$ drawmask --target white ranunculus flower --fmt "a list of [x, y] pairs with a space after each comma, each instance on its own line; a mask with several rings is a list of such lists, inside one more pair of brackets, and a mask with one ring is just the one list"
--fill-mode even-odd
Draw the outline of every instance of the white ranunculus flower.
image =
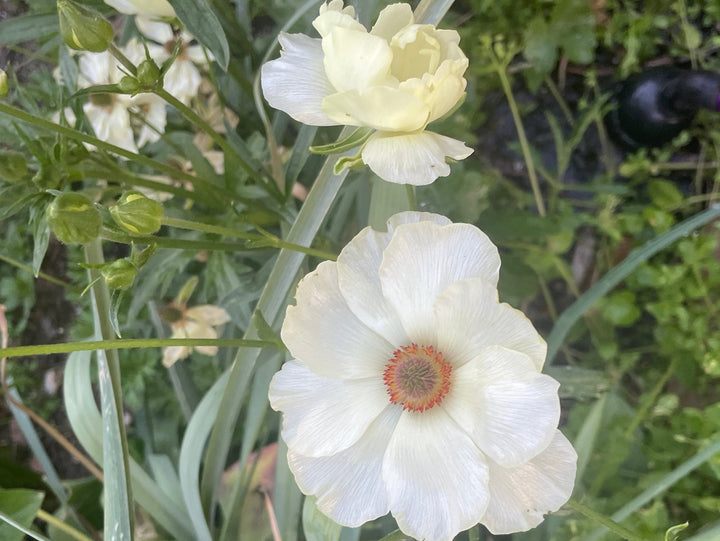
[[106, 4], [111, 6], [121, 13], [130, 14], [138, 14], [163, 17], [175, 17], [175, 11], [167, 0], [104, 0]]
[[[179, 318], [171, 324], [172, 328], [172, 338], [199, 338], [218, 339], [218, 332], [215, 328], [230, 321], [230, 316], [223, 308], [211, 305], [201, 305], [187, 309], [183, 306], [178, 308]], [[179, 360], [188, 357], [193, 350], [205, 355], [217, 355], [218, 348], [214, 346], [198, 346], [194, 347], [182, 346], [171, 346], [163, 348], [163, 365], [169, 367]]]
[[391, 217], [387, 233], [365, 228], [342, 251], [336, 263], [323, 262], [299, 283], [295, 305], [288, 308], [281, 335], [293, 358], [272, 379], [269, 396], [272, 407], [283, 413], [282, 436], [288, 446], [288, 462], [303, 493], [316, 496], [318, 509], [340, 524], [354, 527], [391, 512], [403, 532], [419, 540], [448, 541], [459, 532], [482, 522], [496, 535], [527, 530], [541, 523], [544, 514], [556, 510], [567, 501], [574, 487], [577, 453], [557, 428], [560, 411], [557, 381], [541, 373], [546, 353], [546, 344], [522, 313], [498, 301], [497, 284], [500, 262], [497, 249], [480, 229], [432, 214], [408, 212]]
[[362, 160], [380, 177], [391, 182], [423, 186], [450, 172], [446, 159], [460, 160], [473, 152], [460, 141], [425, 130], [428, 124], [450, 112], [464, 94], [466, 82], [463, 76], [469, 62], [459, 47], [459, 34], [453, 30], [439, 30], [432, 25], [416, 24], [409, 4], [393, 4], [382, 10], [376, 23], [370, 31], [355, 20], [353, 7], [343, 7], [343, 0], [334, 0], [320, 7], [320, 14], [312, 23], [322, 38], [313, 38], [300, 34], [280, 34], [281, 57], [264, 65], [262, 69], [262, 89], [270, 105], [286, 112], [296, 120], [311, 125], [352, 125], [376, 130], [362, 148]]

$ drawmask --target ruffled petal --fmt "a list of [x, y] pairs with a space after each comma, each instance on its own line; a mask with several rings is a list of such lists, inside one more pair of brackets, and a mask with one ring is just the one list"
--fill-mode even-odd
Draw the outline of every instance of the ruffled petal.
[[391, 407], [386, 409], [377, 417], [358, 441], [347, 449], [331, 456], [314, 458], [302, 456], [292, 449], [288, 450], [288, 464], [302, 493], [317, 496], [317, 507], [325, 514], [337, 523], [350, 527], [358, 527], [366, 522], [387, 514], [389, 507], [384, 482], [382, 478], [382, 462], [388, 443], [402, 411], [400, 407]]
[[332, 0], [329, 4], [321, 6], [319, 15], [312, 23], [322, 38], [326, 36], [335, 28], [338, 27], [351, 29], [357, 31], [366, 32], [366, 28], [354, 18], [355, 13], [353, 6], [342, 7], [343, 1]]
[[434, 307], [438, 332], [437, 348], [458, 367], [473, 358], [483, 349], [494, 345], [498, 345], [521, 352], [529, 356], [535, 364], [537, 371], [541, 371], [546, 355], [547, 345], [524, 314], [504, 303], [499, 303], [497, 290], [495, 286], [481, 278], [471, 278], [453, 283], [437, 297]]
[[215, 326], [224, 324], [230, 321], [230, 316], [226, 310], [220, 307], [212, 305], [199, 305], [188, 309], [185, 314], [187, 318], [200, 322], [204, 322], [206, 325]]
[[324, 113], [322, 109], [322, 102], [325, 97], [336, 92], [325, 74], [321, 41], [302, 34], [291, 34], [281, 33], [279, 39], [282, 49], [280, 58], [264, 64], [261, 70], [261, 82], [264, 96], [270, 105], [285, 112], [297, 121], [316, 126], [326, 126], [339, 124]]
[[410, 338], [418, 344], [435, 344], [436, 334], [433, 305], [436, 297], [452, 283], [470, 277], [481, 277], [493, 285], [497, 283], [500, 261], [497, 249], [485, 234], [476, 227], [466, 224], [452, 224], [443, 226], [427, 221], [418, 223], [398, 226], [384, 253], [379, 272], [383, 293], [398, 314]]
[[394, 35], [414, 22], [414, 17], [411, 6], [405, 3], [396, 3], [388, 6], [380, 12], [377, 20], [370, 33], [384, 39], [389, 42]]
[[485, 350], [476, 358], [453, 371], [450, 391], [441, 404], [456, 423], [466, 431], [481, 450], [496, 462], [506, 467], [514, 467], [523, 464], [544, 450], [553, 438], [559, 421], [560, 405], [557, 390], [560, 384], [549, 376], [538, 373], [532, 361], [525, 354], [495, 346]]
[[344, 450], [358, 441], [369, 426], [383, 410], [391, 405], [382, 378], [371, 378], [356, 380], [329, 379], [316, 375], [300, 362], [290, 361], [284, 364], [282, 370], [275, 374], [270, 384], [269, 398], [272, 408], [283, 412], [282, 437], [294, 452], [307, 457], [329, 456]]
[[481, 522], [494, 534], [500, 535], [532, 529], [542, 522], [544, 514], [558, 510], [570, 497], [572, 493], [576, 474], [577, 455], [570, 442], [557, 430], [554, 437], [548, 447], [540, 454], [525, 464], [516, 468], [504, 468], [490, 461], [490, 504]]
[[[401, 184], [424, 185], [430, 184], [439, 177], [444, 177], [450, 175], [450, 168], [446, 161], [447, 157], [458, 160], [468, 157], [474, 151], [460, 141], [428, 131], [399, 135], [389, 132], [382, 132], [372, 135], [362, 150], [362, 159], [379, 177], [387, 181]], [[399, 90], [397, 92], [406, 96], [412, 96]], [[429, 114], [428, 106], [423, 104]], [[413, 100], [421, 101], [413, 96]], [[429, 119], [425, 116], [424, 123]]]
[[[342, 124], [367, 127], [390, 132], [401, 132], [412, 131], [422, 128], [427, 122], [430, 110], [425, 103], [411, 94], [389, 86], [377, 86], [361, 90], [351, 90], [331, 95], [324, 100], [322, 106], [324, 112], [331, 118]], [[365, 158], [365, 151], [363, 151], [363, 160], [370, 165]], [[368, 145], [377, 136], [375, 135], [369, 140]]]
[[449, 418], [443, 409], [437, 407], [419, 414], [404, 412], [390, 440], [383, 465], [383, 477], [386, 483], [391, 512], [403, 532], [417, 539], [430, 539], [434, 541], [450, 541], [459, 532], [469, 528], [480, 521], [488, 504], [489, 496], [488, 484], [489, 474], [485, 458], [469, 437]]
[[297, 305], [288, 307], [281, 332], [281, 337], [293, 356], [300, 360], [318, 375], [334, 378], [356, 378], [375, 377], [381, 379], [385, 364], [392, 356], [395, 347], [362, 323], [351, 311], [339, 289], [337, 265], [331, 262], [323, 262], [310, 274], [301, 280], [296, 293]]

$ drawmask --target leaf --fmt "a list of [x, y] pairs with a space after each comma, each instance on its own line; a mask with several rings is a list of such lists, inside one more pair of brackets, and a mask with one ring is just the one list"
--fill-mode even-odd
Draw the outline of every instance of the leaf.
[[310, 152], [316, 154], [332, 154], [341, 153], [353, 149], [362, 144], [368, 139], [373, 132], [373, 130], [369, 128], [357, 128], [351, 135], [331, 144], [310, 147]]
[[[25, 528], [29, 528], [41, 506], [44, 496], [43, 492], [25, 489], [0, 489], [0, 511], [7, 515]], [[0, 538], [4, 541], [22, 541], [24, 537], [24, 533], [11, 525], [4, 522], [0, 524]]]
[[0, 23], [0, 44], [11, 45], [40, 38], [45, 38], [50, 35], [59, 31], [59, 21], [57, 13], [52, 14], [34, 15], [29, 15], [18, 17], [12, 17]]
[[315, 497], [306, 497], [303, 505], [302, 518], [303, 529], [307, 541], [338, 541], [343, 527], [333, 521], [317, 509]]
[[558, 54], [556, 38], [554, 34], [550, 31], [548, 24], [542, 16], [537, 16], [530, 21], [525, 31], [523, 54], [527, 60], [533, 64], [534, 70], [545, 76], [553, 70], [557, 61]]
[[33, 274], [37, 278], [49, 244], [50, 236], [50, 229], [45, 216], [45, 207], [43, 203], [38, 203], [31, 208], [30, 215], [30, 220], [33, 227], [33, 237], [34, 241], [33, 250]]
[[672, 527], [667, 530], [665, 536], [665, 541], [676, 541], [679, 536], [679, 532], [685, 529], [689, 526], [689, 522], [684, 522], [686, 523], [679, 524]]
[[227, 70], [229, 59], [229, 47], [225, 33], [220, 22], [211, 7], [210, 3], [205, 0], [168, 0], [174, 9], [178, 18], [192, 35], [214, 55], [216, 61], [223, 69]]
[[551, 25], [550, 32], [556, 36], [556, 43], [562, 48], [569, 61], [588, 65], [594, 58], [594, 51], [597, 43], [595, 33], [595, 17], [588, 2], [584, 0], [562, 0], [555, 5], [551, 17]]

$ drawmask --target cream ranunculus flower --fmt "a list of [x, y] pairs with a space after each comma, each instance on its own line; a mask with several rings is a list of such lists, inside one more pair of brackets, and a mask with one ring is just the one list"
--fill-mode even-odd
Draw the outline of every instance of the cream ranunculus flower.
[[130, 14], [138, 14], [165, 17], [175, 17], [176, 15], [173, 8], [167, 0], [104, 0], [106, 4], [111, 6], [121, 13]]
[[[223, 308], [211, 305], [200, 305], [188, 309], [183, 306], [175, 306], [172, 311], [177, 313], [177, 319], [171, 323], [172, 329], [172, 338], [205, 338], [214, 339], [218, 338], [218, 332], [215, 327], [220, 326], [230, 321], [230, 316]], [[163, 349], [163, 365], [169, 367], [179, 360], [188, 357], [193, 350], [205, 355], [217, 355], [218, 348], [214, 346], [198, 346], [194, 347], [182, 346], [170, 346]]]
[[387, 233], [365, 228], [342, 251], [336, 263], [323, 262], [299, 283], [295, 305], [288, 308], [281, 335], [293, 357], [271, 381], [269, 396], [272, 407], [283, 413], [282, 436], [288, 446], [288, 462], [303, 493], [316, 496], [318, 509], [340, 524], [354, 527], [391, 512], [403, 532], [419, 540], [447, 541], [480, 521], [495, 535], [527, 530], [541, 523], [544, 514], [556, 510], [567, 501], [574, 487], [577, 453], [557, 428], [560, 411], [557, 381], [541, 373], [546, 353], [546, 344], [522, 313], [498, 301], [497, 284], [500, 262], [497, 249], [479, 229], [432, 214], [408, 212], [391, 217]]
[[343, 0], [333, 0], [320, 8], [320, 14], [312, 23], [322, 38], [313, 38], [300, 34], [280, 34], [281, 57], [264, 65], [262, 69], [262, 86], [264, 94], [271, 106], [284, 111], [298, 121], [312, 125], [352, 125], [376, 130], [362, 147], [362, 160], [381, 178], [394, 183], [425, 185], [451, 173], [446, 158], [457, 160], [470, 156], [472, 150], [457, 140], [426, 130], [427, 124], [449, 113], [464, 95], [466, 81], [463, 76], [469, 62], [459, 47], [459, 34], [453, 30], [439, 30], [432, 25], [416, 24], [409, 4], [393, 4], [382, 10], [376, 23], [370, 31], [355, 20], [353, 7], [343, 7]]

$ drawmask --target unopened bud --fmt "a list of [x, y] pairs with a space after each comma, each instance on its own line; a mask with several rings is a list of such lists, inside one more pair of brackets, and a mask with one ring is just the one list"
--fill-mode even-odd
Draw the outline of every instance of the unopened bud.
[[152, 89], [158, 86], [159, 82], [162, 87], [161, 80], [162, 76], [160, 68], [157, 65], [152, 59], [146, 59], [140, 63], [137, 69], [137, 80], [142, 88]]
[[1, 69], [0, 70], [0, 97], [4, 97], [8, 94], [8, 90], [7, 75], [5, 71]]
[[101, 216], [91, 201], [80, 193], [66, 192], [57, 197], [46, 209], [46, 219], [52, 231], [59, 240], [65, 243], [87, 243], [95, 239], [99, 235], [102, 222]]
[[114, 289], [125, 290], [129, 289], [134, 282], [137, 273], [137, 269], [129, 259], [123, 258], [104, 265], [101, 270], [101, 273], [109, 287]]
[[136, 78], [132, 76], [127, 75], [122, 77], [118, 85], [120, 89], [123, 93], [134, 95], [137, 94], [140, 89], [140, 83]]
[[57, 0], [57, 6], [59, 17], [60, 32], [66, 45], [72, 49], [96, 52], [102, 52], [107, 50], [113, 38], [113, 29], [109, 22], [104, 19], [101, 14], [94, 10], [69, 0]]
[[136, 191], [129, 191], [124, 193], [116, 205], [110, 208], [111, 215], [116, 224], [125, 229], [135, 234], [144, 235], [149, 235], [158, 231], [161, 226], [163, 215], [163, 207], [157, 202]]
[[28, 172], [28, 169], [25, 157], [21, 153], [10, 150], [0, 151], [0, 178], [12, 183], [16, 183], [22, 181], [26, 176]]

